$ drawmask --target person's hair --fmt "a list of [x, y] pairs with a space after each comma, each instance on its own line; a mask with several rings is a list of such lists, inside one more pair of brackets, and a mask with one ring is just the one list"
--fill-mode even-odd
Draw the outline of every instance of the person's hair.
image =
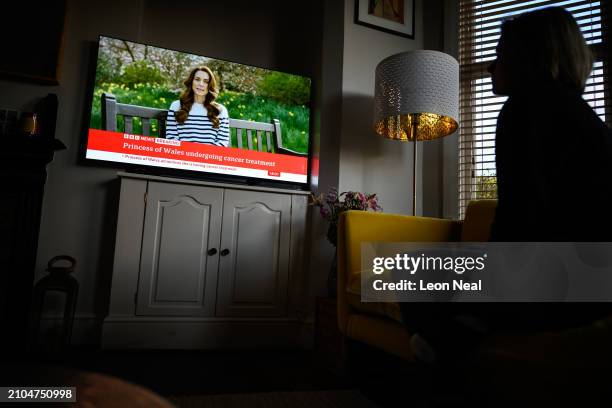
[[523, 14], [513, 19], [506, 20], [502, 25], [501, 32], [504, 42], [504, 49], [512, 60], [508, 62], [513, 73], [520, 83], [531, 83], [542, 80], [552, 80], [582, 92], [593, 66], [593, 55], [583, 36], [577, 23], [571, 13], [560, 7], [550, 7]]
[[193, 89], [193, 81], [197, 72], [200, 71], [204, 71], [208, 73], [210, 78], [208, 85], [208, 90], [203, 104], [207, 111], [207, 115], [212, 123], [214, 128], [218, 128], [220, 124], [220, 121], [218, 117], [221, 111], [219, 105], [214, 101], [218, 95], [218, 89], [215, 77], [212, 71], [207, 66], [200, 66], [193, 69], [188, 77], [183, 83], [186, 88], [180, 96], [180, 109], [175, 112], [175, 117], [178, 123], [184, 124], [187, 118], [195, 100]]

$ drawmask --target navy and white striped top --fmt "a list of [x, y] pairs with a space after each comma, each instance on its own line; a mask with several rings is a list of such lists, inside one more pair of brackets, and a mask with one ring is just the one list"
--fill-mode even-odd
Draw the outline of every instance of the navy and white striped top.
[[229, 119], [227, 110], [224, 106], [219, 104], [220, 110], [219, 118], [220, 122], [219, 128], [214, 128], [213, 125], [207, 115], [207, 109], [201, 104], [194, 102], [187, 118], [183, 124], [177, 123], [174, 112], [180, 110], [180, 100], [172, 102], [167, 116], [166, 131], [166, 138], [176, 140], [209, 144], [219, 146], [228, 147], [230, 142]]

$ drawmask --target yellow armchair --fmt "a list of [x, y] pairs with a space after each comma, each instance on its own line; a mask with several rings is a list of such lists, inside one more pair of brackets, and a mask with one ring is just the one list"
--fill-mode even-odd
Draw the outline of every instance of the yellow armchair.
[[493, 200], [481, 200], [470, 203], [466, 215], [466, 222], [441, 219], [359, 211], [348, 211], [340, 215], [338, 242], [338, 320], [340, 331], [349, 338], [354, 339], [407, 359], [413, 358], [409, 345], [409, 335], [401, 324], [401, 318], [398, 305], [393, 303], [361, 303], [359, 294], [361, 263], [361, 243], [365, 241], [392, 242], [433, 242], [468, 241], [472, 242], [487, 241], [497, 202]]

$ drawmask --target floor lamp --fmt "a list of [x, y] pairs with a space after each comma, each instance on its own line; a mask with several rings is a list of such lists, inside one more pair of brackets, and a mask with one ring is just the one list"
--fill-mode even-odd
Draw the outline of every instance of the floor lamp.
[[442, 52], [427, 50], [418, 50], [393, 55], [380, 62], [376, 68], [374, 128], [377, 134], [391, 139], [403, 141], [413, 141], [413, 215], [416, 215], [417, 141], [431, 140], [454, 133], [458, 127], [459, 81], [459, 63], [451, 56]]

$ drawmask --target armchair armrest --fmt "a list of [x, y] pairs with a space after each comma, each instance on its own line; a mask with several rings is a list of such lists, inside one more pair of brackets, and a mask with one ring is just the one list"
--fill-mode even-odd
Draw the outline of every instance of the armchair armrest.
[[361, 243], [370, 241], [389, 242], [439, 242], [458, 241], [461, 233], [461, 222], [443, 219], [409, 216], [361, 211], [347, 211], [340, 215], [338, 230], [337, 262], [338, 272], [338, 287], [337, 291], [338, 301], [338, 321], [341, 332], [346, 335], [350, 311], [346, 291], [347, 284], [350, 279], [361, 273]]

